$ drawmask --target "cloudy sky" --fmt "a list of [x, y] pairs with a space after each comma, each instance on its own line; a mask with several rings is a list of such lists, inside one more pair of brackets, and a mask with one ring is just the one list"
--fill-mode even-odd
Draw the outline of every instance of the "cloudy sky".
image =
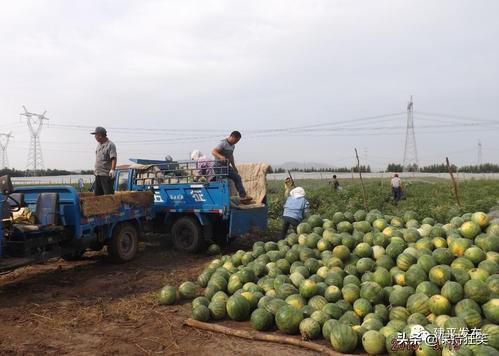
[[117, 144], [120, 163], [126, 163], [130, 157], [161, 158], [168, 154], [178, 159], [187, 159], [190, 150], [197, 148], [207, 152], [231, 130], [238, 129], [244, 135], [236, 150], [236, 161], [262, 161], [277, 164], [288, 161], [324, 163], [335, 166], [353, 165], [356, 146], [363, 161], [375, 167], [385, 167], [388, 162], [402, 162], [404, 148], [407, 100], [413, 94], [416, 137], [420, 164], [440, 162], [447, 156], [459, 165], [477, 163], [478, 139], [482, 144], [482, 161], [499, 163], [499, 41], [499, 1], [434, 0], [404, 1], [399, 0], [261, 1], [143, 1], [96, 1], [19, 0], [3, 1], [0, 16], [0, 132], [14, 134], [8, 148], [10, 166], [25, 169], [30, 139], [26, 122], [19, 117], [24, 104], [30, 112], [40, 113], [47, 110], [48, 126], [42, 127], [41, 142], [46, 168], [86, 169], [93, 166], [95, 143], [89, 129], [98, 125], [108, 128], [110, 138]]

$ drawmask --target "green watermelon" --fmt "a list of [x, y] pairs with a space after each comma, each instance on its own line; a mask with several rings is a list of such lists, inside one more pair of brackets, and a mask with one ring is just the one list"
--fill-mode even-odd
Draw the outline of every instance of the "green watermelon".
[[487, 319], [495, 324], [499, 324], [499, 298], [493, 298], [495, 299], [491, 299], [482, 305], [483, 314]]
[[[225, 318], [227, 314], [226, 305], [225, 301], [221, 300], [216, 300], [209, 303], [208, 308], [210, 311], [211, 318], [215, 320], [220, 320], [225, 319]], [[248, 311], [249, 309], [249, 302], [248, 304]]]
[[445, 297], [441, 295], [436, 294], [431, 297], [429, 301], [429, 306], [431, 313], [432, 313], [437, 316], [440, 315], [449, 315], [451, 311], [451, 304], [449, 300]]
[[297, 334], [299, 331], [299, 326], [303, 318], [303, 313], [300, 311], [295, 309], [290, 306], [285, 305], [285, 306], [280, 307], [275, 316], [275, 321], [277, 326], [279, 330], [287, 334]]
[[358, 337], [356, 332], [350, 326], [342, 324], [338, 324], [333, 327], [330, 333], [330, 338], [331, 344], [334, 350], [344, 353], [351, 352], [355, 350], [357, 346], [358, 342]]
[[299, 329], [302, 336], [303, 340], [311, 340], [315, 339], [319, 337], [321, 333], [321, 327], [319, 323], [315, 320], [311, 318], [306, 318], [301, 321], [299, 325]]
[[177, 290], [172, 286], [166, 285], [168, 286], [165, 286], [160, 290], [158, 300], [160, 305], [170, 305], [174, 304], [177, 300]]
[[475, 301], [480, 304], [486, 303], [490, 296], [490, 291], [486, 283], [480, 280], [476, 279], [470, 279], [464, 286], [464, 291], [465, 297]]
[[385, 336], [378, 331], [374, 330], [370, 330], [362, 335], [362, 344], [365, 350], [368, 354], [373, 355], [383, 354], [386, 352], [385, 343]]
[[199, 305], [192, 309], [192, 318], [199, 321], [206, 322], [210, 320], [210, 311], [207, 306], [203, 305]]
[[448, 299], [452, 304], [455, 304], [464, 298], [464, 290], [462, 286], [458, 283], [453, 281], [447, 281], [444, 285], [441, 290], [441, 295]]
[[253, 328], [259, 331], [266, 331], [271, 329], [274, 325], [274, 316], [269, 312], [262, 308], [258, 308], [253, 311], [253, 312], [250, 319], [251, 320], [251, 324]]

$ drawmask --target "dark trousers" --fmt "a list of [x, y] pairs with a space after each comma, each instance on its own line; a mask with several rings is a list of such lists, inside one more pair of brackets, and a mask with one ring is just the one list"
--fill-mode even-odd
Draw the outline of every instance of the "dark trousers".
[[240, 197], [246, 197], [247, 194], [243, 185], [242, 180], [239, 174], [235, 172], [235, 171], [231, 166], [221, 162], [217, 161], [215, 164], [214, 170], [216, 175], [223, 175], [227, 174], [227, 177], [233, 181], [236, 189], [237, 190]]
[[96, 196], [103, 195], [110, 195], [114, 194], [114, 179], [112, 179], [108, 176], [95, 176], [95, 180], [94, 193]]
[[281, 239], [284, 239], [286, 236], [290, 226], [292, 227], [295, 232], [296, 230], [296, 228], [300, 222], [297, 220], [293, 218], [285, 216], [283, 216], [283, 222], [281, 234]]
[[398, 203], [401, 199], [402, 192], [401, 187], [392, 187], [393, 197], [394, 197], [394, 201]]
[[242, 180], [239, 174], [235, 172], [235, 171], [230, 165], [228, 168], [228, 177], [234, 182], [236, 189], [238, 192], [240, 197], [246, 197], [246, 192], [242, 182]]

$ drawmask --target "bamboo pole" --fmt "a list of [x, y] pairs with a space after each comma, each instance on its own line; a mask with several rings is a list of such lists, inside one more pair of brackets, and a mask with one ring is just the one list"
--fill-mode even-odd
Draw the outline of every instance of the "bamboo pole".
[[231, 328], [217, 324], [201, 322], [190, 318], [183, 323], [186, 325], [194, 328], [242, 338], [251, 340], [271, 342], [301, 347], [323, 354], [333, 356], [355, 356], [338, 353], [327, 347], [316, 343], [304, 341], [296, 338], [280, 335], [274, 335], [261, 332], [244, 330]]
[[358, 153], [356, 148], [355, 147], [355, 151], [357, 162], [357, 167], [359, 174], [360, 179], [362, 188], [364, 203], [364, 207], [367, 212], [368, 209], [368, 205], [367, 196], [365, 188], [363, 181], [360, 167], [360, 163]]
[[453, 184], [454, 194], [456, 201], [459, 207], [462, 208], [461, 203], [459, 198], [458, 189], [457, 183], [452, 172], [448, 157], [446, 157], [446, 163], [451, 179]]

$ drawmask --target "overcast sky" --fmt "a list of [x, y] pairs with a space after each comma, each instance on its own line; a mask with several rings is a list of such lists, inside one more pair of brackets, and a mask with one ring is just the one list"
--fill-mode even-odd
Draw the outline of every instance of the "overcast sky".
[[[341, 1], [209, 1], [95, 1], [17, 0], [2, 2], [0, 14], [0, 132], [13, 132], [8, 151], [10, 165], [21, 170], [26, 167], [29, 144], [28, 128], [19, 115], [24, 104], [32, 112], [40, 113], [46, 110], [50, 124], [42, 129], [41, 142], [46, 168], [86, 169], [93, 167], [95, 142], [88, 127], [105, 126], [118, 148], [119, 163], [127, 163], [129, 157], [162, 158], [168, 153], [177, 159], [187, 159], [190, 151], [197, 148], [208, 154], [216, 143], [232, 130], [240, 130], [244, 136], [236, 148], [236, 162], [264, 161], [275, 165], [287, 161], [320, 162], [336, 166], [354, 164], [353, 148], [357, 147], [363, 161], [375, 167], [386, 167], [387, 162], [401, 162], [403, 157], [406, 115], [360, 121], [355, 119], [406, 111], [409, 95], [414, 95], [415, 131], [420, 164], [444, 161], [446, 155], [458, 165], [477, 163], [478, 139], [482, 144], [482, 161], [499, 163], [499, 20], [499, 2], [495, 0]], [[465, 119], [417, 114], [432, 113], [470, 117]], [[313, 130], [296, 128], [315, 125]]]

